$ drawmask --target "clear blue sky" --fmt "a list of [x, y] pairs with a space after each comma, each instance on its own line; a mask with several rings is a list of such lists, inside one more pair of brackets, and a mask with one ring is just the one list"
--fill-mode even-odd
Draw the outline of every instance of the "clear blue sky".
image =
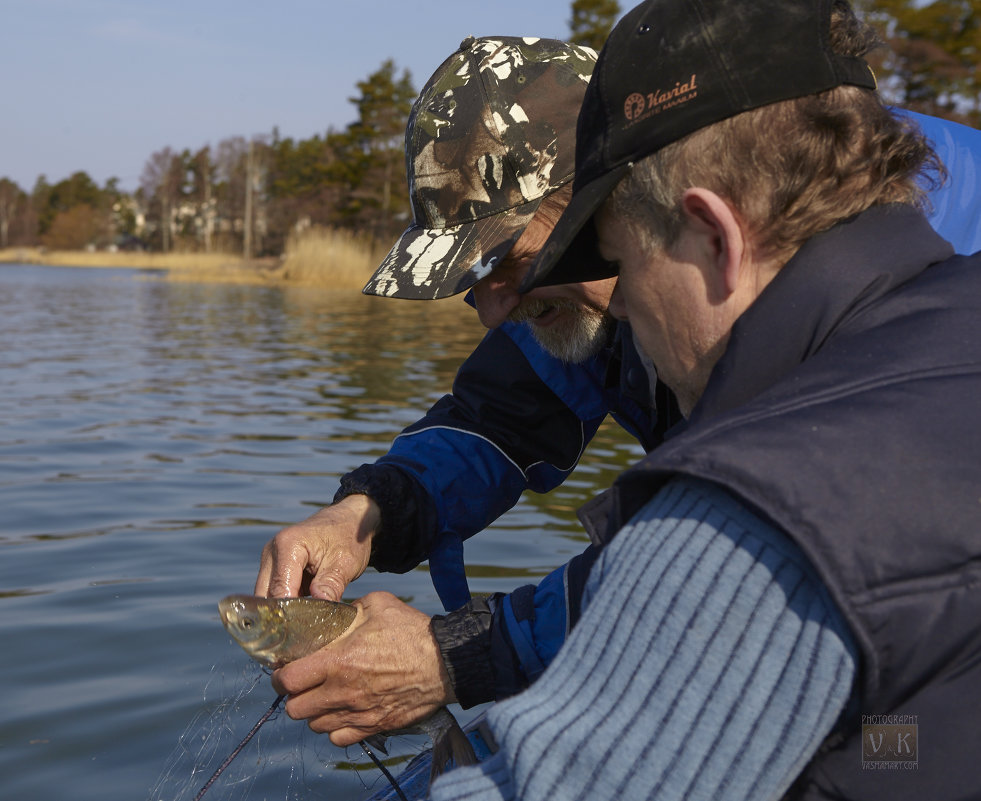
[[[148, 156], [165, 147], [195, 150], [229, 137], [269, 134], [276, 125], [282, 136], [304, 139], [353, 122], [356, 111], [348, 98], [356, 94], [356, 85], [391, 57], [399, 69], [408, 69], [417, 90], [467, 34], [568, 37], [572, 0], [272, 0], [262, 3], [251, 0], [0, 0], [0, 172], [29, 192], [41, 173], [53, 184], [83, 169], [101, 186], [109, 177], [119, 177], [123, 189], [135, 190]], [[625, 11], [636, 3], [620, 0]]]

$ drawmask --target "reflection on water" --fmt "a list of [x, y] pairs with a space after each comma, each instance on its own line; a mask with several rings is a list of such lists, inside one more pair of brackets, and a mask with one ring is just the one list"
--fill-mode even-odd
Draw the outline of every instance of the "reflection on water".
[[[160, 798], [191, 798], [198, 788], [173, 754], [184, 732], [218, 750], [242, 737], [272, 698], [266, 678], [246, 694], [256, 670], [224, 634], [214, 606], [226, 593], [251, 591], [261, 547], [280, 527], [305, 517], [332, 497], [339, 475], [382, 454], [397, 431], [417, 419], [449, 386], [456, 367], [483, 335], [475, 316], [460, 300], [420, 303], [366, 298], [356, 292], [168, 283], [147, 272], [0, 266], [0, 406], [0, 626], [10, 654], [2, 671], [8, 697], [0, 713], [0, 769], [4, 799], [146, 799], [169, 759], [177, 766]], [[571, 481], [548, 496], [530, 496], [467, 547], [473, 590], [490, 593], [534, 581], [585, 547], [573, 512], [636, 456], [636, 448], [622, 432], [605, 425]], [[312, 797], [356, 799], [375, 777], [357, 754], [345, 753], [286, 718], [275, 722], [229, 786], [210, 790], [207, 799]], [[383, 587], [432, 614], [439, 604], [424, 567], [396, 577], [369, 572], [351, 587], [352, 598]], [[224, 707], [224, 722], [192, 727]]]

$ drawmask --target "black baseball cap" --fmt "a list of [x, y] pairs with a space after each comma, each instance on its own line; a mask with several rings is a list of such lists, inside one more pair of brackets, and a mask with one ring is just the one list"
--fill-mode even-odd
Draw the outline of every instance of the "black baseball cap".
[[609, 277], [611, 266], [598, 258], [591, 218], [635, 162], [699, 129], [754, 108], [823, 91], [845, 84], [875, 89], [875, 77], [864, 59], [838, 55], [830, 49], [831, 0], [647, 0], [628, 12], [614, 28], [598, 59], [578, 117], [573, 198], [523, 281], [521, 292], [540, 286]]

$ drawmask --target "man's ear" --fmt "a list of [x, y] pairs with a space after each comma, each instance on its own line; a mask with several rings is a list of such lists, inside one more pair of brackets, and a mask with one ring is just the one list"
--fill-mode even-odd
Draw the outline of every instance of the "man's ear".
[[683, 193], [681, 204], [687, 221], [694, 231], [704, 237], [705, 250], [713, 272], [713, 282], [726, 296], [733, 293], [738, 286], [746, 245], [745, 235], [738, 216], [729, 203], [712, 191], [701, 187], [691, 187]]

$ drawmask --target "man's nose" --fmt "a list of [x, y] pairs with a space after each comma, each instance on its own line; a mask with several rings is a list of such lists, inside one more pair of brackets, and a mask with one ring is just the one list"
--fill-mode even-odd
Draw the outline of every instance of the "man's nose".
[[498, 327], [505, 321], [510, 313], [521, 302], [521, 297], [513, 283], [503, 276], [499, 277], [492, 273], [480, 281], [473, 287], [474, 301], [480, 321], [484, 326], [490, 329]]

